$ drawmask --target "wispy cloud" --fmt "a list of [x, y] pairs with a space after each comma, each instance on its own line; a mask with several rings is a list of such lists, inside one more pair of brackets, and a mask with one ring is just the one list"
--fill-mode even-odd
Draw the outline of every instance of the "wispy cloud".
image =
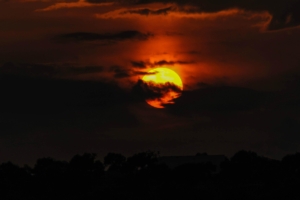
[[73, 76], [102, 73], [104, 71], [104, 67], [102, 66], [76, 66], [65, 64], [61, 65], [57, 64], [50, 64], [28, 63], [19, 64], [9, 63], [4, 63], [0, 68], [0, 74], [7, 75], [15, 75], [25, 77], [29, 77], [50, 78], [63, 78]]
[[224, 10], [216, 12], [210, 12], [212, 13], [206, 12], [190, 12], [190, 10], [178, 9], [180, 8], [172, 7], [166, 7], [168, 8], [163, 8], [156, 10], [152, 10], [148, 8], [127, 9], [120, 9], [112, 11], [102, 14], [96, 14], [96, 17], [99, 18], [107, 19], [112, 18], [134, 18], [138, 16], [142, 16], [147, 17], [151, 16], [166, 15], [181, 18], [198, 18], [203, 19], [210, 18], [215, 18], [234, 15], [241, 14], [245, 13], [244, 12], [243, 10], [237, 9]]
[[187, 65], [196, 63], [193, 61], [175, 60], [176, 61], [172, 60], [168, 61], [169, 60], [161, 60], [153, 62], [147, 61], [131, 61], [131, 64], [133, 68], [144, 69], [148, 68], [149, 67], [151, 68], [159, 66], [166, 66], [183, 65]]
[[69, 42], [91, 41], [105, 41], [103, 40], [110, 41], [118, 41], [134, 39], [139, 40], [145, 40], [150, 39], [148, 38], [154, 35], [150, 33], [144, 33], [134, 30], [127, 30], [129, 31], [125, 31], [114, 33], [98, 33], [82, 32], [78, 32], [66, 34], [59, 35], [54, 38], [58, 41], [64, 42], [71, 41]]
[[35, 12], [42, 12], [56, 10], [66, 8], [77, 8], [86, 7], [103, 6], [110, 6], [114, 4], [113, 2], [95, 3], [91, 3], [87, 2], [84, 0], [80, 0], [76, 2], [71, 2], [67, 3], [65, 2], [57, 3], [45, 8], [35, 10], [37, 11]]
[[[217, 1], [201, 0], [197, 1], [193, 0], [135, 0], [131, 1], [113, 0], [109, 0], [109, 3], [113, 1], [120, 4], [135, 5], [149, 5], [152, 3], [160, 3], [172, 5], [172, 8], [164, 8], [156, 10], [148, 8], [135, 8], [134, 10], [126, 9], [116, 10], [105, 14], [97, 15], [98, 18], [110, 18], [133, 17], [137, 15], [142, 15], [146, 16], [155, 15], [171, 15], [179, 17], [200, 18], [206, 18], [223, 16], [237, 14], [242, 11], [253, 13], [264, 13], [269, 15], [270, 21], [268, 19], [267, 30], [274, 30], [285, 29], [291, 27], [295, 27], [300, 25], [300, 17], [299, 12], [300, 4], [300, 0], [279, 0], [275, 3], [272, 1], [248, 0], [240, 1], [231, 1], [227, 0]], [[92, 1], [103, 2], [103, 0], [94, 0]]]
[[132, 14], [147, 15], [145, 16], [152, 15], [165, 15], [170, 14], [168, 13], [175, 9], [171, 5], [170, 7], [164, 8], [153, 10], [148, 8], [144, 8], [134, 9], [126, 11], [123, 13], [120, 14]]
[[119, 79], [127, 78], [132, 77], [138, 76], [151, 75], [157, 73], [155, 72], [146, 72], [132, 69], [116, 65], [110, 67], [109, 72], [113, 73], [114, 78]]

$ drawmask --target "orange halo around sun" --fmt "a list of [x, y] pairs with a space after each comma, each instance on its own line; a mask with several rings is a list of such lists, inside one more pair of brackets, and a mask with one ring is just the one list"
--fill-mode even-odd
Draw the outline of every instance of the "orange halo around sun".
[[[169, 83], [170, 83], [176, 86], [182, 91], [183, 89], [183, 85], [182, 81], [180, 77], [177, 73], [170, 69], [166, 68], [156, 68], [151, 70], [150, 70], [147, 75], [145, 75], [142, 79], [145, 83], [150, 82], [151, 82], [158, 85], [163, 85]], [[146, 102], [150, 105], [156, 108], [164, 108], [164, 105], [169, 104], [174, 104], [174, 99], [179, 97], [181, 96], [181, 92], [175, 91], [170, 90], [162, 96], [158, 98], [150, 99], [146, 99]]]

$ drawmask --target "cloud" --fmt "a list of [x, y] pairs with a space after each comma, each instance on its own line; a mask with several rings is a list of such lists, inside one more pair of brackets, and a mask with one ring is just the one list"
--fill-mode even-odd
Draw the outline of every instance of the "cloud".
[[111, 66], [110, 70], [109, 71], [114, 73], [114, 77], [119, 79], [124, 78], [130, 77], [131, 76], [130, 71], [119, 66]]
[[182, 65], [187, 65], [196, 63], [192, 61], [188, 61], [174, 60], [176, 61], [169, 60], [171, 61], [164, 60], [160, 60], [158, 61], [151, 62], [149, 61], [131, 61], [131, 63], [134, 68], [145, 69], [149, 67], [154, 68], [152, 67], [163, 66], [167, 66]]
[[86, 0], [86, 2], [97, 4], [102, 3], [107, 3], [112, 2], [117, 3], [120, 1], [118, 0]]
[[56, 40], [61, 42], [68, 41], [105, 41], [103, 40], [110, 41], [118, 41], [134, 39], [137, 40], [146, 40], [153, 36], [153, 34], [151, 33], [144, 33], [134, 30], [127, 30], [129, 31], [124, 31], [116, 33], [102, 33], [104, 34], [98, 33], [82, 32], [78, 32], [66, 34], [59, 35], [55, 37]]
[[64, 64], [66, 65], [44, 64], [26, 63], [20, 64], [8, 63], [4, 63], [0, 68], [0, 73], [3, 75], [16, 75], [26, 77], [32, 77], [57, 78], [61, 78], [65, 77], [81, 75], [88, 74], [99, 73], [103, 72], [104, 68], [103, 66], [75, 66]]
[[265, 93], [245, 88], [225, 86], [211, 86], [202, 82], [201, 84], [203, 87], [200, 89], [189, 91], [184, 91], [181, 97], [175, 100], [175, 104], [168, 106], [169, 111], [182, 115], [185, 114], [192, 114], [212, 112], [219, 113], [233, 112], [240, 111], [244, 111], [256, 109], [265, 104], [266, 97]]
[[40, 9], [37, 9], [36, 12], [42, 12], [56, 10], [66, 8], [77, 8], [86, 7], [103, 6], [109, 6], [113, 5], [113, 2], [107, 2], [95, 4], [87, 2], [84, 0], [80, 0], [77, 2], [63, 2], [57, 3], [48, 7]]
[[67, 69], [65, 73], [76, 74], [83, 74], [96, 73], [103, 72], [104, 68], [103, 66], [85, 66], [83, 67], [71, 67], [67, 68]]
[[[157, 3], [172, 4], [173, 6], [165, 8], [160, 8], [156, 10], [148, 8], [124, 9], [117, 10], [112, 12], [101, 15], [97, 15], [97, 17], [102, 18], [114, 18], [123, 16], [136, 14], [148, 16], [149, 15], [161, 15], [174, 14], [174, 16], [189, 17], [208, 17], [208, 14], [219, 13], [218, 15], [225, 14], [224, 11], [240, 10], [238, 12], [246, 12], [261, 13], [268, 12], [272, 16], [267, 25], [267, 30], [275, 30], [298, 26], [300, 25], [300, 0], [279, 0], [275, 2], [270, 0], [260, 1], [262, 0], [246, 0], [242, 1], [232, 0], [217, 0], [213, 1], [207, 0], [201, 0], [197, 1], [193, 0], [138, 0], [129, 2], [133, 5], [144, 5], [153, 3]], [[113, 2], [124, 4], [124, 1], [117, 1], [119, 0]], [[235, 12], [229, 12], [226, 14], [238, 14]], [[126, 4], [130, 4], [127, 1]]]
[[135, 4], [139, 1], [135, 0], [86, 0], [86, 2], [98, 4], [96, 3], [111, 3], [111, 2], [120, 4], [125, 5], [130, 5]]
[[133, 77], [135, 76], [148, 75], [153, 74], [155, 73], [151, 73], [140, 71], [138, 71], [130, 69], [116, 65], [115, 66], [111, 66], [109, 70], [109, 72], [115, 73], [114, 74], [114, 78], [120, 79], [125, 78]]
[[155, 72], [150, 72], [152, 73], [148, 72], [138, 71], [133, 71], [134, 75], [152, 75], [157, 73]]
[[175, 8], [171, 7], [168, 7], [166, 8], [159, 9], [155, 10], [152, 10], [147, 8], [141, 9], [137, 9], [125, 11], [122, 13], [120, 14], [133, 14], [148, 15], [146, 16], [151, 15], [166, 15]]
[[272, 13], [273, 15], [272, 19], [268, 27], [269, 30], [277, 30], [292, 27], [299, 26], [300, 24], [300, 1], [297, 2], [293, 4], [295, 5], [291, 4], [286, 10], [283, 10], [279, 12], [274, 12]]
[[127, 102], [125, 92], [116, 85], [112, 83], [85, 81], [66, 80], [35, 77], [23, 77], [12, 75], [0, 75], [1, 91], [1, 103], [0, 107], [3, 112], [14, 113], [54, 113], [66, 110], [73, 109], [95, 107], [102, 107], [120, 104]]
[[143, 69], [147, 68], [147, 64], [143, 61], [131, 61], [131, 63], [134, 68], [138, 68]]
[[142, 16], [146, 17], [153, 16], [166, 15], [179, 18], [185, 18], [206, 19], [212, 19], [220, 17], [229, 16], [239, 14], [244, 14], [244, 10], [234, 9], [223, 10], [216, 12], [198, 12], [197, 10], [186, 8], [182, 8], [173, 5], [173, 6], [167, 8], [163, 8], [156, 10], [152, 10], [149, 8], [144, 8], [128, 9], [123, 8], [112, 11], [102, 14], [95, 14], [96, 18], [103, 19], [129, 18], [134, 18], [138, 16]]
[[[73, 151], [88, 151], [92, 152], [97, 151], [102, 152], [102, 148], [110, 147], [113, 141], [120, 139], [112, 136], [106, 132], [113, 128], [118, 128], [122, 129], [135, 127], [139, 125], [139, 121], [131, 112], [127, 107], [130, 103], [129, 94], [115, 84], [99, 81], [82, 81], [32, 78], [8, 75], [4, 75], [0, 72], [0, 89], [1, 93], [0, 110], [0, 130], [1, 146], [5, 149], [6, 155], [1, 156], [1, 161], [8, 160], [27, 163], [33, 161], [38, 157], [53, 155], [69, 157], [69, 153]], [[16, 145], [5, 145], [7, 144], [18, 144]], [[124, 143], [120, 141], [120, 145]]]
[[181, 65], [192, 64], [195, 62], [189, 61], [179, 61], [181, 60], [177, 61], [173, 61], [161, 60], [153, 63], [155, 64], [153, 65], [157, 66], [170, 65], [174, 65], [178, 64]]
[[172, 83], [168, 82], [161, 84], [156, 83], [149, 81], [151, 82], [145, 82], [142, 80], [138, 80], [138, 81], [132, 90], [134, 94], [141, 98], [142, 99], [158, 99], [158, 100], [163, 97], [167, 94], [171, 92], [179, 93], [180, 94], [181, 93], [181, 89], [176, 85]]

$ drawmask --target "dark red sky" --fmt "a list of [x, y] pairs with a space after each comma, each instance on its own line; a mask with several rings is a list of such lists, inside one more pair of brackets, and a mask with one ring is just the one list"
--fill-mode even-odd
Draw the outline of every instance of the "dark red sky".
[[[257, 1], [219, 0], [214, 1], [204, 0], [137, 0], [133, 1], [101, 0], [60, 1], [56, 0], [0, 0], [0, 75], [1, 81], [0, 144], [0, 162], [9, 160], [19, 163], [33, 163], [36, 158], [46, 156], [68, 159], [77, 153], [94, 152], [102, 156], [112, 151], [127, 155], [147, 150], [161, 151], [162, 155], [192, 155], [198, 152], [231, 155], [241, 149], [256, 151], [260, 154], [278, 159], [288, 153], [299, 151], [300, 131], [299, 111], [300, 101], [300, 61], [299, 57], [300, 49], [300, 0]], [[133, 89], [140, 77], [150, 69], [161, 66], [167, 67], [177, 72], [183, 80], [185, 91], [175, 104], [163, 109], [155, 109], [147, 105]]]

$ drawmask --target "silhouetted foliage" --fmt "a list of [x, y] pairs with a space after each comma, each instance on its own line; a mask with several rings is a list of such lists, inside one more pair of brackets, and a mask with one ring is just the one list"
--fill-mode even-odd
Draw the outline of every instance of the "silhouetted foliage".
[[154, 152], [148, 151], [149, 152], [144, 152], [133, 155], [133, 156], [128, 158], [127, 162], [137, 170], [140, 170], [145, 169], [152, 166], [157, 160], [158, 154], [159, 154], [158, 152]]
[[68, 163], [67, 162], [57, 161], [52, 158], [40, 158], [42, 159], [38, 159], [34, 167], [33, 172], [36, 176], [43, 178], [54, 178], [63, 176], [66, 172], [68, 167]]
[[68, 174], [73, 182], [74, 184], [79, 185], [83, 183], [87, 186], [91, 185], [92, 184], [98, 183], [100, 179], [104, 172], [104, 167], [101, 161], [97, 160], [96, 159], [96, 154], [92, 154], [86, 153], [82, 155], [76, 155], [70, 160], [69, 165]]
[[215, 167], [211, 164], [213, 163], [206, 163], [204, 164], [200, 163], [198, 164], [188, 164], [182, 165], [174, 169], [174, 174], [173, 178], [175, 178], [179, 180], [178, 182], [183, 186], [188, 186], [195, 185], [201, 182], [206, 182], [211, 178], [212, 174], [212, 173], [215, 169]]
[[0, 196], [1, 194], [0, 199], [18, 199], [22, 196], [26, 195], [26, 188], [23, 187], [29, 182], [30, 176], [25, 169], [21, 168], [18, 166], [10, 162], [8, 162], [0, 165], [0, 192], [1, 190]]
[[223, 170], [221, 174], [225, 180], [229, 180], [233, 182], [244, 183], [250, 184], [251, 183], [255, 182], [255, 181], [263, 178], [263, 174], [267, 169], [267, 163], [270, 161], [266, 158], [258, 156], [255, 152], [248, 151], [239, 151], [228, 161], [222, 165]]
[[291, 199], [299, 198], [299, 195], [298, 188], [300, 184], [300, 153], [295, 153], [297, 154], [289, 155], [285, 156], [282, 160], [282, 164], [284, 175], [282, 182], [284, 190], [287, 191], [287, 195], [286, 193], [287, 198]]
[[111, 153], [109, 153], [105, 156], [104, 161], [104, 165], [106, 168], [107, 166], [109, 171], [114, 171], [119, 170], [119, 172], [124, 165], [125, 165], [126, 161], [126, 157], [121, 154]]
[[[158, 153], [149, 151], [136, 154], [128, 158], [120, 154], [110, 153], [104, 158], [104, 165], [97, 159], [95, 154], [86, 153], [82, 155], [76, 155], [69, 161], [59, 161], [49, 157], [38, 159], [33, 168], [26, 166], [20, 167], [9, 162], [0, 165], [0, 199], [9, 200], [41, 200], [60, 199], [85, 200], [104, 199], [108, 200], [123, 199], [137, 200], [170, 199], [211, 199], [218, 200], [241, 199], [245, 200], [276, 199], [300, 199], [298, 189], [300, 182], [300, 153], [285, 156], [282, 161], [269, 159], [258, 155], [254, 152], [242, 150], [238, 152], [230, 159], [225, 160], [221, 165], [221, 171], [216, 171], [217, 167], [210, 162], [190, 163], [182, 164], [172, 169], [165, 163], [158, 163]], [[205, 157], [210, 155], [198, 154]], [[104, 172], [104, 166], [108, 169]]]
[[288, 170], [291, 173], [295, 174], [294, 175], [298, 174], [299, 176], [300, 172], [300, 153], [297, 153], [293, 155], [288, 155], [283, 158], [282, 161], [283, 165], [287, 171]]

